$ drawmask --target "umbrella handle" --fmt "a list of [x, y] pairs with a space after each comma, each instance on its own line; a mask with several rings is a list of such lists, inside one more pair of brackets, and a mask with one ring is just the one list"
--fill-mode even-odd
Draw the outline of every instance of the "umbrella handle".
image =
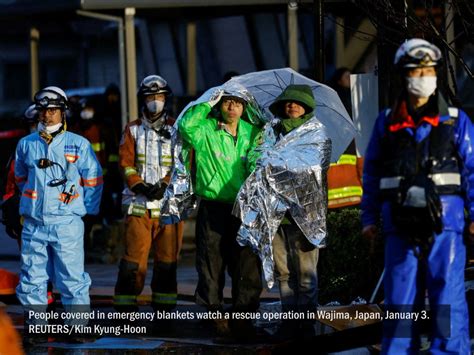
[[384, 268], [381, 275], [373, 292], [369, 301], [369, 304], [372, 304], [374, 301], [380, 287], [383, 279], [384, 277], [385, 272], [385, 268]]

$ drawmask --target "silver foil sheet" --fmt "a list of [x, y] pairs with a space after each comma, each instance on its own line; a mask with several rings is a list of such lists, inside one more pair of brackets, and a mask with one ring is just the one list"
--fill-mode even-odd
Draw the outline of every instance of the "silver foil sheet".
[[282, 220], [288, 212], [304, 234], [310, 243], [319, 248], [324, 247], [326, 243], [327, 183], [327, 171], [329, 167], [331, 155], [331, 143], [324, 126], [314, 117], [277, 141], [272, 127], [278, 120], [267, 123], [264, 128], [263, 139], [262, 143], [258, 149], [259, 156], [256, 169], [249, 177], [239, 192], [234, 208], [234, 214], [242, 220], [242, 225], [239, 231], [237, 241], [242, 245], [249, 245], [257, 252], [262, 262], [264, 275], [268, 289], [274, 286], [274, 266], [272, 244], [273, 239]]

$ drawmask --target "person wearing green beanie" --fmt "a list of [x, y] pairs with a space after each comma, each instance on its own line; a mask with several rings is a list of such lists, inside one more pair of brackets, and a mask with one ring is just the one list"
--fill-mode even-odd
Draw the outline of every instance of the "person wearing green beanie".
[[314, 116], [314, 111], [316, 103], [311, 88], [307, 85], [289, 85], [276, 99], [269, 107], [270, 111], [277, 117], [281, 119], [280, 124], [281, 124], [280, 133], [284, 135], [297, 128]]
[[[279, 282], [279, 286], [283, 312], [299, 311], [312, 312], [316, 311], [318, 291], [317, 268], [319, 249], [310, 243], [291, 216], [287, 212], [273, 240], [273, 248], [276, 276]], [[270, 106], [270, 111], [281, 121], [274, 128], [275, 135], [278, 139], [301, 126], [313, 117], [316, 104], [311, 88], [307, 85], [289, 85], [276, 99]], [[291, 321], [284, 321], [279, 331], [279, 337], [304, 336], [314, 335], [314, 322], [307, 320], [295, 324]]]

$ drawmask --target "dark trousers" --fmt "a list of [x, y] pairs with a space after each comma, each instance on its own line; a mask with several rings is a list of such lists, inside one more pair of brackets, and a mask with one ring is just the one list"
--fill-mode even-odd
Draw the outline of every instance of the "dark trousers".
[[198, 274], [198, 285], [196, 291], [196, 302], [206, 306], [210, 309], [221, 309], [223, 302], [223, 291], [225, 283], [225, 272], [226, 268], [232, 280], [232, 303], [234, 311], [256, 311], [259, 306], [259, 299], [262, 289], [261, 272], [261, 264], [257, 255], [253, 253], [250, 247], [242, 247], [235, 241], [240, 225], [240, 220], [231, 215], [232, 204], [202, 200], [199, 207], [196, 223], [196, 267]]

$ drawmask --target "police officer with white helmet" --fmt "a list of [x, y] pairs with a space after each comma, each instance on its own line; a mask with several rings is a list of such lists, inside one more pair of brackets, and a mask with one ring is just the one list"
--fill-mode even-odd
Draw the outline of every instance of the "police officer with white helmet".
[[[463, 241], [464, 209], [468, 210], [469, 232], [474, 235], [474, 161], [472, 154], [474, 147], [474, 127], [468, 116], [461, 110], [449, 106], [437, 88], [437, 68], [441, 60], [441, 50], [424, 39], [410, 39], [401, 45], [396, 53], [394, 63], [401, 75], [404, 83], [402, 91], [392, 108], [382, 111], [377, 119], [366, 153], [364, 167], [362, 213], [363, 235], [372, 241], [376, 236], [379, 216], [382, 215], [385, 244], [385, 275], [384, 280], [385, 306], [396, 315], [417, 314], [422, 318], [427, 294], [431, 312], [428, 316], [431, 325], [430, 348], [431, 353], [470, 354], [468, 313], [464, 288], [464, 270], [466, 258], [466, 249]], [[418, 353], [420, 348], [420, 318], [405, 320], [386, 321], [381, 352], [389, 354], [405, 354]]]

